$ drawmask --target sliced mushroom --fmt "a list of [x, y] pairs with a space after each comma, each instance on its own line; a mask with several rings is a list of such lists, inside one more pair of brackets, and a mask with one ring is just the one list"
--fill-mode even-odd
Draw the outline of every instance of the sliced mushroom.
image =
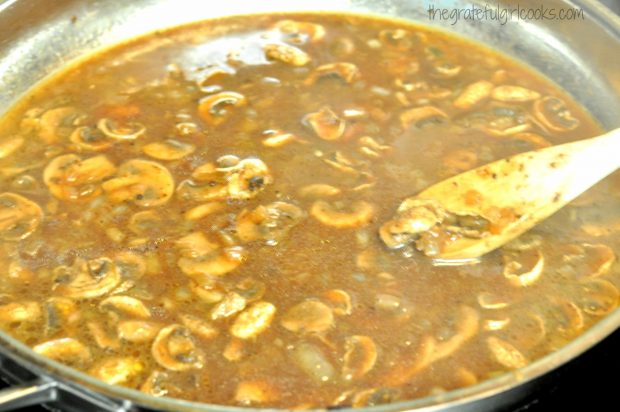
[[349, 85], [359, 78], [360, 74], [358, 67], [354, 63], [340, 62], [337, 63], [333, 63], [322, 65], [314, 69], [312, 73], [308, 76], [304, 82], [307, 85], [312, 85], [323, 79], [330, 78], [335, 78]]
[[245, 96], [239, 93], [230, 91], [223, 91], [218, 93], [207, 96], [200, 100], [198, 108], [198, 113], [202, 120], [211, 126], [218, 126], [227, 120], [232, 114], [231, 108], [239, 108], [247, 105], [247, 100]]
[[275, 401], [278, 397], [276, 389], [264, 381], [249, 381], [245, 380], [238, 383], [235, 392], [235, 401], [244, 406], [248, 406], [256, 404], [263, 404]]
[[266, 241], [272, 245], [282, 240], [294, 226], [298, 224], [306, 215], [304, 211], [294, 204], [279, 201], [264, 205], [259, 206], [252, 210], [244, 209], [237, 217], [236, 224], [237, 234], [241, 240], [247, 242], [261, 239]]
[[539, 280], [543, 272], [545, 265], [545, 259], [540, 249], [536, 248], [528, 251], [515, 252], [507, 251], [503, 251], [504, 268], [503, 273], [506, 278], [513, 286], [520, 287], [525, 287], [530, 286]]
[[205, 278], [224, 275], [234, 270], [245, 260], [246, 256], [244, 249], [238, 246], [224, 248], [218, 249], [212, 252], [193, 257], [181, 257], [178, 261], [179, 268], [187, 275], [199, 281]]
[[134, 318], [143, 319], [147, 319], [151, 317], [151, 311], [145, 306], [143, 302], [138, 299], [128, 296], [117, 295], [109, 297], [103, 300], [99, 305], [100, 310], [105, 311], [113, 311], [120, 314]]
[[223, 181], [216, 181], [196, 182], [195, 180], [187, 179], [180, 183], [177, 189], [177, 193], [180, 198], [184, 200], [189, 200], [195, 202], [205, 202], [222, 201], [226, 200], [229, 195], [227, 184]]
[[208, 279], [204, 282], [197, 282], [192, 280], [190, 283], [190, 288], [193, 293], [200, 299], [205, 302], [209, 304], [217, 303], [223, 299], [225, 293], [212, 279]]
[[358, 380], [369, 372], [375, 365], [377, 358], [377, 349], [373, 339], [367, 336], [355, 335], [347, 338], [345, 342], [345, 353], [343, 359], [343, 364], [342, 375], [345, 380]]
[[304, 186], [298, 190], [299, 195], [303, 197], [316, 198], [320, 198], [336, 196], [340, 194], [342, 190], [338, 188], [331, 185], [318, 183]]
[[550, 305], [546, 309], [544, 315], [547, 322], [549, 324], [548, 329], [552, 331], [557, 331], [565, 337], [571, 337], [575, 336], [582, 331], [585, 325], [585, 320], [582, 310], [573, 302], [563, 298], [553, 296], [549, 298]]
[[299, 333], [319, 333], [324, 332], [334, 326], [334, 318], [332, 308], [317, 300], [306, 300], [292, 307], [281, 319], [280, 324], [286, 329], [292, 332]]
[[146, 207], [158, 206], [164, 204], [172, 197], [174, 190], [174, 182], [171, 174], [165, 167], [156, 162], [138, 159], [132, 159], [122, 164], [119, 168], [115, 178], [108, 180], [101, 185], [110, 201], [114, 203], [120, 203], [126, 201], [131, 201], [139, 206]]
[[453, 102], [453, 106], [458, 109], [466, 110], [470, 109], [484, 101], [491, 95], [491, 92], [495, 87], [493, 83], [483, 80], [468, 85]]
[[444, 123], [449, 116], [444, 112], [434, 106], [423, 106], [421, 107], [416, 107], [405, 111], [400, 114], [400, 121], [403, 128], [407, 129], [413, 125], [415, 128], [422, 128], [431, 124]]
[[102, 117], [97, 124], [97, 128], [108, 138], [121, 141], [134, 140], [144, 135], [146, 128], [141, 123], [132, 123], [122, 124], [116, 121]]
[[244, 279], [237, 283], [234, 287], [234, 291], [240, 295], [249, 303], [260, 300], [263, 296], [266, 290], [266, 286], [263, 282], [250, 277]]
[[404, 51], [410, 49], [413, 45], [413, 40], [411, 34], [412, 33], [407, 30], [401, 29], [389, 29], [381, 30], [378, 37], [381, 43], [389, 47], [400, 51]]
[[271, 303], [263, 301], [260, 301], [253, 304], [240, 314], [235, 320], [229, 332], [234, 336], [241, 339], [249, 339], [255, 337], [266, 330], [270, 325], [276, 313], [276, 307]]
[[224, 297], [224, 298], [213, 307], [210, 312], [210, 317], [212, 320], [216, 320], [230, 317], [242, 311], [246, 308], [247, 303], [246, 299], [237, 293], [233, 292], [228, 292]]
[[346, 122], [338, 116], [328, 107], [322, 107], [319, 111], [307, 114], [303, 117], [302, 122], [310, 127], [319, 138], [330, 141], [337, 140], [343, 136], [346, 126]]
[[294, 66], [303, 66], [309, 63], [311, 60], [310, 56], [302, 50], [294, 46], [283, 44], [268, 44], [263, 47], [266, 57], [271, 60], [275, 60]]
[[20, 136], [14, 136], [0, 141], [0, 159], [4, 159], [4, 158], [8, 157], [21, 148], [24, 143], [24, 138]]
[[177, 371], [186, 371], [192, 369], [201, 369], [204, 365], [204, 355], [201, 350], [197, 348], [193, 338], [188, 328], [177, 324], [174, 324], [161, 329], [153, 343], [151, 352], [153, 357], [157, 363], [168, 370]]
[[326, 300], [329, 302], [332, 307], [334, 314], [341, 316], [350, 315], [352, 312], [352, 300], [350, 295], [346, 291], [339, 289], [332, 289], [327, 291], [323, 294]]
[[26, 301], [22, 302], [14, 302], [0, 305], [0, 323], [11, 323], [32, 322], [40, 320], [42, 316], [42, 311], [39, 303], [32, 301]]
[[184, 219], [192, 221], [200, 220], [208, 216], [222, 211], [225, 209], [225, 205], [221, 203], [213, 202], [209, 202], [197, 206], [190, 209], [184, 213]]
[[326, 33], [324, 27], [318, 24], [308, 22], [304, 22], [286, 19], [279, 21], [274, 24], [273, 28], [279, 31], [283, 34], [283, 40], [288, 43], [299, 45], [318, 42], [324, 38]]
[[492, 98], [495, 100], [507, 103], [521, 103], [528, 102], [536, 100], [540, 98], [540, 94], [537, 92], [523, 87], [511, 85], [503, 85], [494, 88], [491, 94]]
[[119, 349], [120, 345], [119, 341], [116, 337], [111, 335], [105, 325], [99, 322], [88, 322], [86, 325], [87, 329], [97, 345], [102, 349], [111, 351], [115, 351]]
[[220, 168], [219, 171], [224, 173], [228, 182], [228, 194], [231, 199], [249, 199], [254, 197], [259, 192], [263, 190], [265, 186], [272, 183], [272, 178], [266, 165], [260, 159], [252, 158], [242, 159], [238, 164], [233, 166]]
[[181, 314], [179, 317], [184, 326], [188, 328], [194, 335], [198, 337], [206, 340], [210, 340], [218, 336], [219, 332], [212, 324], [204, 320], [199, 317], [192, 315], [185, 314]]
[[507, 368], [512, 369], [516, 369], [524, 367], [529, 363], [528, 359], [516, 348], [514, 346], [507, 342], [494, 336], [489, 336], [486, 340], [487, 346], [493, 357], [498, 363]]
[[20, 195], [8, 192], [0, 193], [0, 239], [7, 241], [16, 241], [24, 239], [31, 235], [37, 229], [41, 222], [43, 217], [43, 212], [40, 206], [28, 199]]
[[117, 169], [105, 156], [101, 155], [82, 160], [79, 156], [72, 154], [67, 154], [55, 158], [45, 168], [43, 174], [43, 179], [52, 194], [61, 200], [76, 201], [90, 200], [100, 194], [101, 190], [99, 184], [102, 180], [114, 174]]
[[118, 323], [117, 330], [119, 338], [129, 342], [138, 343], [146, 343], [151, 341], [156, 337], [162, 327], [154, 322], [139, 320], [123, 320]]
[[402, 202], [398, 209], [395, 217], [381, 226], [379, 233], [381, 239], [389, 249], [399, 249], [413, 242], [423, 233], [429, 230], [444, 220], [447, 213], [436, 201], [422, 199], [410, 198]]
[[536, 101], [533, 106], [533, 112], [536, 119], [542, 123], [545, 127], [554, 132], [564, 132], [576, 129], [580, 125], [580, 121], [571, 114], [564, 101], [559, 98], [550, 96], [547, 96]]
[[569, 273], [577, 278], [596, 278], [607, 274], [616, 260], [615, 252], [609, 246], [602, 244], [583, 244], [579, 245], [569, 245], [563, 257], [564, 263], [561, 269], [561, 273]]
[[325, 225], [337, 228], [355, 228], [367, 225], [372, 221], [375, 213], [375, 207], [370, 203], [363, 201], [357, 201], [351, 204], [347, 209], [338, 207], [322, 200], [318, 200], [313, 203], [310, 212], [312, 216]]
[[80, 127], [76, 128], [70, 136], [70, 141], [76, 145], [79, 150], [94, 151], [102, 151], [108, 149], [113, 145], [113, 141], [111, 140], [97, 128], [85, 126]]
[[590, 279], [582, 283], [583, 294], [578, 297], [578, 304], [585, 313], [595, 316], [602, 316], [606, 315], [616, 308], [618, 305], [620, 297], [620, 292], [616, 286], [609, 281], [601, 279]]
[[38, 126], [39, 136], [44, 143], [49, 144], [57, 143], [61, 136], [70, 133], [66, 130], [73, 127], [76, 119], [78, 116], [76, 109], [69, 107], [58, 107], [47, 111], [40, 117]]
[[111, 385], [125, 385], [137, 378], [145, 369], [145, 365], [139, 359], [131, 357], [123, 357], [119, 358], [112, 358], [106, 359], [100, 362], [91, 369], [88, 373]]
[[184, 157], [189, 155], [195, 151], [195, 145], [172, 139], [168, 139], [161, 142], [156, 142], [148, 144], [143, 147], [143, 152], [154, 159], [169, 161], [182, 159]]
[[122, 279], [133, 281], [140, 279], [147, 272], [147, 261], [145, 257], [136, 253], [130, 252], [120, 252], [114, 257], [114, 261]]
[[50, 334], [62, 327], [75, 323], [80, 320], [81, 312], [77, 310], [77, 304], [71, 299], [60, 297], [52, 297], [47, 299], [44, 305], [46, 319], [45, 326], [45, 333]]
[[82, 366], [90, 363], [92, 357], [89, 349], [78, 340], [71, 338], [61, 338], [44, 342], [33, 347], [34, 351], [39, 354], [55, 360], [70, 364], [74, 364]]
[[121, 279], [120, 274], [117, 267], [113, 261], [107, 258], [99, 258], [86, 261], [85, 259], [78, 258], [71, 267], [61, 266], [55, 270], [56, 280], [56, 285], [55, 289], [56, 293], [66, 297], [77, 299], [89, 299], [102, 296], [110, 292], [120, 283]]
[[496, 295], [489, 292], [481, 292], [477, 297], [478, 304], [483, 308], [491, 310], [502, 309], [507, 307], [511, 304], [509, 300], [500, 297]]
[[267, 147], [273, 147], [271, 148], [281, 147], [290, 143], [297, 142], [305, 144], [308, 142], [302, 139], [301, 139], [294, 134], [285, 132], [275, 129], [271, 129], [264, 132], [263, 131], [263, 135], [266, 136], [264, 140], [262, 140], [262, 144]]
[[334, 378], [336, 372], [334, 367], [320, 348], [313, 344], [306, 342], [301, 342], [294, 347], [291, 353], [293, 360], [297, 366], [316, 382], [319, 383], [326, 382]]

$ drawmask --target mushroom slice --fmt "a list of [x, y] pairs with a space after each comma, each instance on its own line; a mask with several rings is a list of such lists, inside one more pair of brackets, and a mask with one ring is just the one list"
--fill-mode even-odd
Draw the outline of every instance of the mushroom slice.
[[564, 101], [556, 97], [548, 96], [536, 101], [533, 106], [533, 112], [536, 119], [542, 123], [542, 125], [554, 132], [564, 132], [576, 129], [580, 125], [580, 121], [571, 114]]
[[38, 135], [45, 144], [52, 144], [57, 142], [65, 130], [71, 128], [74, 124], [78, 114], [75, 108], [69, 107], [59, 107], [46, 111], [39, 119]]
[[565, 337], [569, 338], [575, 336], [582, 331], [585, 325], [584, 315], [580, 308], [575, 303], [563, 298], [555, 297], [549, 297], [550, 304], [544, 314], [543, 314], [549, 325], [548, 329], [559, 332]]
[[227, 120], [232, 114], [231, 108], [239, 108], [247, 105], [247, 100], [245, 96], [239, 93], [230, 91], [223, 91], [218, 93], [207, 96], [200, 100], [198, 108], [198, 113], [202, 120], [211, 126], [218, 126]]
[[241, 339], [248, 339], [253, 338], [266, 330], [270, 326], [276, 311], [276, 307], [271, 303], [263, 301], [260, 301], [253, 304], [249, 307], [236, 318], [230, 329], [230, 333], [234, 336]]
[[57, 293], [66, 297], [77, 299], [88, 299], [100, 297], [110, 292], [119, 284], [121, 279], [117, 267], [113, 261], [107, 258], [99, 258], [86, 261], [85, 259], [78, 258], [71, 267], [61, 266], [55, 269], [56, 280], [57, 284], [55, 290]]
[[486, 340], [487, 346], [493, 357], [498, 363], [507, 368], [512, 369], [516, 369], [524, 367], [529, 363], [528, 359], [516, 348], [508, 342], [493, 336], [489, 336]]
[[490, 96], [493, 89], [495, 87], [494, 84], [488, 81], [478, 81], [465, 87], [465, 88], [454, 101], [453, 104], [454, 108], [465, 110], [470, 109], [484, 101]]
[[142, 211], [133, 214], [129, 220], [128, 228], [136, 235], [146, 235], [150, 234], [154, 235], [161, 230], [162, 219], [160, 215], [156, 211], [152, 210], [148, 210]]
[[424, 106], [408, 109], [400, 114], [400, 121], [403, 128], [407, 129], [412, 125], [417, 128], [422, 128], [430, 124], [435, 124], [444, 122], [449, 117], [446, 113], [434, 106]]
[[248, 406], [256, 404], [264, 404], [277, 400], [278, 396], [276, 389], [264, 381], [242, 381], [237, 384], [234, 400], [244, 406]]
[[328, 184], [324, 184], [318, 183], [304, 186], [298, 190], [299, 195], [303, 197], [317, 198], [330, 197], [339, 195], [343, 190]]
[[263, 296], [265, 292], [266, 288], [265, 283], [255, 279], [251, 278], [246, 278], [237, 283], [234, 288], [234, 291], [240, 295], [248, 302], [252, 302], [260, 300]]
[[302, 118], [302, 123], [309, 126], [315, 133], [318, 137], [324, 140], [331, 141], [340, 139], [344, 133], [346, 126], [346, 122], [338, 116], [328, 107], [322, 107], [319, 111], [307, 114]]
[[603, 316], [609, 313], [617, 307], [619, 302], [620, 293], [614, 284], [606, 280], [600, 279], [588, 279], [590, 280], [583, 281], [581, 285], [584, 293], [578, 297], [578, 304], [585, 313], [595, 316]]
[[186, 326], [194, 335], [198, 337], [206, 340], [210, 340], [216, 337], [220, 332], [210, 323], [204, 320], [199, 317], [187, 314], [182, 314], [178, 316], [185, 327]]
[[168, 373], [156, 370], [154, 370], [144, 382], [140, 388], [141, 391], [156, 397], [169, 396], [173, 396], [176, 392], [179, 396], [183, 393], [180, 388], [170, 382], [170, 377]]
[[312, 85], [323, 79], [330, 78], [335, 78], [347, 84], [351, 84], [360, 77], [359, 68], [354, 63], [340, 62], [337, 63], [333, 63], [322, 65], [314, 69], [312, 73], [308, 76], [304, 82], [307, 85]]
[[119, 252], [114, 258], [114, 263], [116, 264], [116, 268], [120, 274], [122, 279], [132, 280], [139, 280], [146, 272], [146, 258], [136, 253], [128, 252]]
[[536, 313], [530, 312], [525, 312], [511, 317], [509, 323], [504, 327], [499, 335], [507, 341], [520, 348], [527, 349], [533, 348], [541, 343], [546, 337], [546, 333], [545, 322], [541, 316]]
[[297, 366], [316, 382], [320, 383], [329, 381], [335, 376], [336, 372], [334, 367], [325, 355], [321, 349], [313, 344], [306, 342], [301, 342], [294, 347], [291, 353], [292, 358]]
[[190, 209], [184, 213], [184, 217], [186, 220], [195, 221], [200, 220], [208, 216], [225, 210], [225, 205], [221, 203], [215, 202], [209, 202], [197, 206]]
[[350, 315], [352, 312], [352, 300], [350, 295], [346, 291], [339, 289], [333, 289], [326, 291], [323, 295], [332, 307], [334, 314], [341, 316]]
[[7, 241], [16, 241], [24, 239], [31, 235], [37, 229], [41, 222], [43, 217], [43, 212], [40, 206], [28, 199], [20, 195], [8, 192], [0, 193], [0, 239]]
[[125, 162], [119, 168], [116, 177], [107, 181], [102, 184], [102, 188], [106, 193], [109, 200], [114, 203], [118, 203], [126, 201], [133, 201], [137, 206], [147, 207], [158, 206], [167, 202], [171, 197], [174, 191], [174, 182], [171, 174], [165, 167], [156, 162], [138, 159], [134, 159]]
[[113, 143], [110, 139], [97, 128], [94, 128], [86, 126], [82, 126], [75, 129], [69, 138], [71, 142], [75, 144], [79, 150], [96, 151], [102, 151], [111, 147]]
[[128, 296], [117, 295], [109, 297], [103, 300], [99, 305], [100, 310], [105, 311], [113, 311], [134, 318], [143, 319], [147, 319], [151, 317], [150, 310], [145, 306], [143, 302], [138, 299]]
[[266, 240], [268, 244], [275, 245], [287, 235], [289, 231], [305, 217], [305, 212], [297, 206], [290, 203], [277, 201], [266, 205], [259, 206], [252, 210], [244, 209], [237, 217], [236, 224], [237, 234], [241, 240], [247, 242], [261, 239]]
[[105, 118], [101, 118], [97, 124], [97, 128], [106, 136], [111, 139], [120, 140], [135, 140], [144, 135], [146, 129], [141, 123], [134, 123], [120, 124], [119, 122]]
[[169, 161], [174, 160], [179, 160], [195, 151], [195, 146], [189, 143], [185, 143], [174, 139], [168, 139], [162, 142], [156, 142], [148, 144], [143, 147], [143, 152], [149, 156], [159, 160]]
[[607, 274], [616, 260], [615, 253], [610, 247], [603, 244], [583, 244], [579, 245], [569, 245], [568, 250], [564, 254], [565, 268], [579, 278], [596, 278]]
[[216, 320], [230, 317], [241, 311], [246, 307], [247, 303], [246, 299], [237, 293], [233, 292], [230, 292], [225, 295], [223, 299], [213, 307], [210, 313], [210, 317], [212, 320]]
[[217, 170], [224, 173], [228, 184], [228, 194], [229, 198], [237, 200], [242, 199], [249, 199], [255, 197], [259, 192], [263, 190], [266, 185], [271, 184], [273, 180], [267, 167], [264, 162], [256, 158], [247, 158], [240, 161], [234, 166], [219, 168]]
[[503, 251], [504, 268], [503, 273], [506, 278], [513, 286], [520, 287], [525, 287], [530, 286], [539, 280], [543, 272], [545, 264], [545, 258], [539, 248], [518, 252], [508, 251]]
[[482, 308], [490, 310], [494, 310], [506, 308], [511, 304], [509, 300], [500, 298], [500, 297], [489, 292], [483, 292], [477, 295], [477, 299], [478, 303]]
[[331, 328], [334, 324], [334, 317], [332, 309], [325, 304], [317, 300], [306, 300], [290, 308], [287, 313], [281, 319], [280, 324], [289, 331], [297, 333], [319, 333], [324, 332]]
[[24, 138], [20, 136], [13, 136], [11, 137], [0, 141], [0, 159], [4, 159], [4, 158], [8, 157], [15, 152], [22, 146], [24, 142]]
[[312, 216], [325, 225], [337, 228], [355, 228], [367, 225], [372, 221], [375, 213], [375, 207], [370, 203], [363, 201], [357, 201], [351, 204], [348, 209], [340, 208], [321, 200], [313, 202], [310, 212]]
[[102, 361], [90, 369], [89, 373], [99, 379], [111, 385], [126, 385], [138, 377], [145, 368], [145, 365], [138, 359], [131, 357], [122, 357], [120, 358], [110, 358]]
[[93, 157], [83, 160], [78, 156], [74, 154], [67, 154], [55, 158], [48, 164], [44, 170], [43, 175], [44, 182], [54, 196], [62, 200], [74, 201], [89, 200], [97, 196], [101, 191], [99, 182], [115, 173], [116, 167], [105, 156], [101, 155]]
[[228, 188], [226, 184], [222, 182], [213, 181], [203, 182], [197, 182], [191, 179], [186, 179], [180, 183], [177, 189], [177, 193], [180, 198], [186, 200], [190, 200], [196, 202], [202, 202], [223, 201], [227, 199], [228, 195]]
[[400, 51], [404, 51], [410, 49], [413, 44], [411, 32], [403, 29], [386, 29], [379, 32], [378, 38], [382, 44]]
[[153, 343], [151, 353], [158, 364], [167, 369], [174, 371], [186, 371], [192, 369], [201, 369], [204, 365], [204, 354], [197, 348], [189, 329], [181, 325], [175, 324], [162, 328]]
[[492, 98], [495, 100], [507, 103], [521, 103], [528, 102], [536, 100], [540, 98], [540, 94], [537, 92], [523, 87], [511, 85], [503, 85], [494, 88], [491, 93]]
[[275, 60], [294, 66], [303, 66], [309, 63], [311, 60], [310, 56], [302, 50], [294, 46], [283, 44], [268, 44], [263, 47], [266, 57], [271, 60]]
[[287, 19], [279, 21], [274, 24], [273, 28], [279, 31], [283, 34], [283, 40], [288, 43], [293, 44], [300, 45], [317, 42], [323, 39], [326, 33], [323, 26], [315, 23], [296, 21]]
[[345, 353], [343, 359], [343, 364], [342, 375], [345, 380], [355, 380], [359, 379], [368, 373], [374, 366], [377, 359], [377, 349], [373, 339], [367, 336], [355, 335], [346, 338], [345, 345]]
[[81, 312], [77, 310], [76, 303], [71, 299], [60, 297], [52, 297], [47, 299], [44, 305], [46, 321], [45, 322], [45, 331], [46, 335], [52, 333], [60, 328], [69, 324], [72, 324], [80, 320]]
[[281, 147], [290, 143], [296, 142], [304, 144], [307, 144], [308, 142], [296, 136], [295, 134], [283, 132], [283, 131], [275, 129], [270, 129], [263, 132], [264, 139], [262, 140], [262, 144], [267, 147], [278, 148], [276, 147]]
[[152, 341], [157, 335], [161, 328], [159, 324], [152, 322], [140, 320], [125, 320], [119, 322], [117, 328], [118, 336], [125, 341], [136, 343], [144, 343]]
[[102, 323], [94, 322], [88, 322], [86, 326], [90, 334], [93, 338], [96, 343], [101, 349], [114, 351], [119, 349], [120, 343], [116, 337], [110, 335], [106, 327]]
[[22, 302], [14, 302], [2, 305], [0, 305], [0, 323], [17, 323], [38, 321], [42, 316], [42, 312], [40, 304], [33, 301], [26, 301]]
[[448, 214], [436, 201], [422, 199], [410, 198], [402, 202], [398, 209], [395, 217], [381, 226], [379, 233], [381, 239], [389, 249], [399, 249], [413, 242], [418, 238], [420, 234], [424, 233], [443, 221]]
[[91, 360], [91, 353], [89, 349], [78, 340], [71, 338], [59, 338], [39, 344], [33, 347], [33, 350], [37, 353], [57, 361], [70, 364], [83, 365], [88, 364]]
[[212, 252], [198, 256], [192, 257], [181, 257], [177, 262], [180, 269], [187, 275], [199, 281], [215, 276], [222, 276], [236, 269], [245, 259], [245, 252], [241, 246], [234, 246], [232, 247], [222, 248]]
[[206, 303], [211, 304], [216, 303], [222, 300], [224, 296], [224, 291], [214, 282], [210, 279], [207, 279], [206, 282], [199, 283], [194, 280], [190, 281], [190, 288], [193, 293], [200, 299]]
[[377, 406], [390, 403], [394, 403], [400, 399], [400, 390], [393, 388], [372, 388], [350, 394], [352, 397], [350, 405], [354, 408], [368, 407]]

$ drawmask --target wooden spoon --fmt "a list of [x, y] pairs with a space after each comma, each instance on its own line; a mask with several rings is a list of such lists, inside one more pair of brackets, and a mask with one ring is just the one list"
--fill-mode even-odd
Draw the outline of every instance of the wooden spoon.
[[[465, 260], [479, 257], [511, 241], [551, 215], [585, 191], [620, 167], [620, 128], [598, 137], [523, 153], [485, 165], [442, 181], [421, 192], [413, 198], [434, 200], [449, 212], [479, 216], [489, 220], [494, 228], [478, 239], [464, 237], [446, 245], [436, 258], [450, 260]], [[497, 222], [499, 214], [501, 223]]]

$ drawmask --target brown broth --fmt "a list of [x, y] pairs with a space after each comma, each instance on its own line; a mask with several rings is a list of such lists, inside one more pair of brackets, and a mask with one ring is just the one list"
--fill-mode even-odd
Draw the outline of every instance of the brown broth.
[[[299, 14], [227, 18], [157, 33], [97, 54], [35, 88], [0, 122], [0, 163], [0, 258], [3, 279], [0, 285], [0, 324], [5, 331], [45, 354], [110, 382], [155, 394], [217, 404], [286, 407], [360, 406], [419, 397], [469, 385], [527, 364], [563, 346], [617, 306], [620, 272], [613, 253], [620, 245], [620, 179], [617, 173], [514, 243], [470, 266], [438, 267], [411, 246], [389, 251], [376, 234], [381, 224], [391, 218], [401, 201], [433, 183], [476, 166], [520, 152], [596, 135], [602, 131], [589, 115], [554, 84], [508, 58], [456, 37], [400, 22], [356, 16]], [[455, 102], [470, 84], [486, 80], [489, 94], [499, 86], [518, 86], [537, 96], [510, 103], [486, 94], [470, 107], [455, 107]], [[560, 98], [580, 125], [565, 131], [550, 117], [536, 116], [536, 103], [549, 96]], [[327, 107], [337, 116], [325, 125], [335, 140], [322, 140], [308, 123], [308, 115]], [[347, 62], [360, 72], [351, 79], [330, 75], [312, 81], [319, 66]], [[265, 57], [265, 44], [294, 47], [285, 51], [309, 62], [297, 66]], [[505, 271], [527, 272], [544, 255], [543, 273], [526, 287], [505, 276]], [[404, 128], [401, 113], [422, 106], [433, 106], [436, 113]], [[201, 114], [199, 102], [220, 92], [237, 92], [238, 106], [229, 105], [231, 94]], [[195, 176], [196, 168], [232, 154], [218, 164], [222, 170]], [[191, 221], [186, 214], [203, 203], [210, 214]], [[135, 216], [157, 216], [150, 228], [134, 224]], [[152, 180], [154, 169], [174, 178], [174, 195], [165, 178]], [[350, 207], [365, 204], [367, 216], [351, 218]], [[322, 218], [321, 200], [340, 211]], [[312, 184], [331, 185], [320, 196], [309, 192]], [[269, 148], [270, 138], [286, 134], [283, 145]], [[99, 129], [108, 127], [123, 136], [102, 137]], [[320, 25], [279, 24], [284, 19]], [[147, 160], [152, 163], [121, 164], [131, 159]], [[173, 146], [151, 146], [173, 138]], [[252, 309], [261, 315], [251, 323]]]

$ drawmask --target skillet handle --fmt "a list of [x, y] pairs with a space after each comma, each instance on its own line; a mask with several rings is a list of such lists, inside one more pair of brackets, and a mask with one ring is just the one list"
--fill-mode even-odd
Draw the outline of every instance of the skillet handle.
[[41, 380], [0, 390], [0, 412], [9, 411], [13, 410], [55, 401], [58, 397], [57, 383], [52, 381], [46, 381]]

